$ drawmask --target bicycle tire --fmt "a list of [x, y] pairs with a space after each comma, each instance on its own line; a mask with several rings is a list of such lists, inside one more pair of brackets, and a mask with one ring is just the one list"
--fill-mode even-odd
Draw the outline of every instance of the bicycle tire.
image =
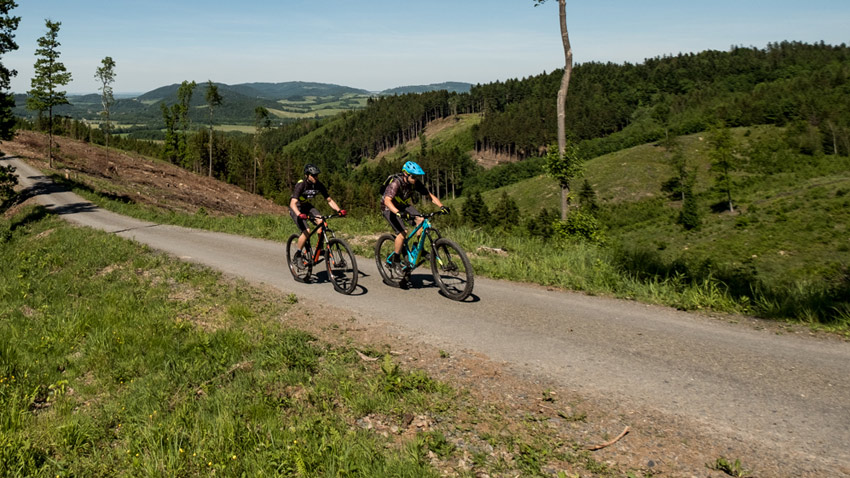
[[347, 295], [352, 293], [357, 285], [359, 274], [355, 257], [350, 247], [343, 239], [337, 238], [329, 239], [325, 259], [328, 275], [336, 291]]
[[375, 257], [377, 268], [385, 284], [394, 287], [401, 287], [402, 281], [404, 277], [397, 274], [390, 265], [390, 256], [394, 251], [394, 245], [395, 237], [389, 234], [383, 234], [378, 239], [375, 246]]
[[294, 279], [298, 282], [309, 283], [312, 270], [312, 251], [309, 242], [305, 243], [304, 249], [307, 257], [302, 256], [300, 260], [296, 261], [295, 254], [298, 250], [297, 243], [299, 236], [298, 234], [293, 234], [288, 238], [286, 249], [286, 255], [287, 265]]
[[430, 256], [432, 273], [435, 280], [443, 294], [452, 300], [461, 301], [467, 298], [471, 293], [474, 286], [474, 273], [470, 262], [463, 250], [454, 242], [444, 237], [434, 242]]

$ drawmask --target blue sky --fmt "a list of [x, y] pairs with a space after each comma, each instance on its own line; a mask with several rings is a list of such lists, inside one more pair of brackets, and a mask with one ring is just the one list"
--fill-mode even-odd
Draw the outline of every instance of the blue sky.
[[[252, 82], [310, 81], [339, 84], [374, 91], [400, 86], [455, 81], [481, 83], [533, 75], [563, 66], [556, 0], [535, 8], [533, 0], [434, 0], [417, 2], [393, 0], [279, 0], [275, 2], [250, 0], [18, 0], [12, 14], [23, 18], [15, 36], [19, 49], [0, 58], [4, 65], [19, 72], [11, 83], [14, 93], [29, 90], [38, 38], [46, 34], [45, 19], [61, 22], [59, 57], [74, 77], [66, 89], [69, 93], [94, 93], [98, 86], [93, 76], [103, 57], [110, 56], [117, 62], [114, 91], [139, 93], [186, 80], [232, 84]], [[637, 63], [651, 57], [710, 49], [726, 50], [733, 45], [765, 47], [768, 42], [791, 40], [809, 42], [850, 43], [850, 0], [716, 0], [708, 3], [683, 0], [586, 0], [567, 2], [568, 24], [575, 62], [604, 61]]]

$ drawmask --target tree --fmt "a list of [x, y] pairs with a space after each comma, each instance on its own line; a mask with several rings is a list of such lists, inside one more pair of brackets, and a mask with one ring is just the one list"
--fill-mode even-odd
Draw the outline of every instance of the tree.
[[462, 209], [463, 214], [472, 225], [477, 227], [489, 225], [491, 218], [490, 211], [479, 192], [475, 192], [464, 202]]
[[682, 208], [677, 221], [680, 224], [687, 230], [698, 228], [701, 224], [701, 220], [699, 212], [699, 206], [696, 197], [693, 192], [696, 174], [691, 174], [686, 180], [683, 186], [682, 193], [684, 198]]
[[[10, 70], [0, 62], [0, 141], [13, 138], [15, 120], [12, 110], [15, 105], [14, 96], [9, 93], [11, 78], [17, 75], [16, 70]], [[13, 0], [0, 0], [0, 58], [3, 54], [19, 49], [14, 40], [14, 32], [20, 23], [20, 17], [14, 17], [9, 15], [10, 10], [18, 6]]]
[[[188, 133], [191, 124], [189, 116], [191, 101], [194, 89], [197, 85], [194, 81], [190, 82], [184, 80], [178, 90], [178, 102], [174, 107], [174, 111], [175, 121], [180, 125], [182, 133], [179, 138], [178, 151], [178, 156], [182, 166], [188, 168], [187, 160], [188, 156]], [[201, 167], [197, 164], [194, 164], [194, 171], [199, 172]]]
[[545, 168], [548, 174], [557, 180], [561, 189], [562, 194], [561, 199], [561, 219], [566, 221], [571, 181], [580, 175], [582, 170], [583, 155], [576, 142], [568, 141], [563, 149], [556, 149], [552, 144], [548, 149], [545, 160]]
[[37, 59], [34, 66], [34, 76], [31, 81], [32, 90], [28, 91], [27, 108], [41, 113], [48, 111], [48, 134], [49, 138], [48, 149], [49, 167], [53, 167], [52, 147], [53, 143], [53, 108], [58, 105], [69, 104], [65, 91], [58, 91], [59, 87], [67, 85], [71, 79], [71, 74], [59, 60], [60, 52], [56, 49], [61, 45], [57, 39], [61, 22], [53, 22], [48, 19], [45, 23], [47, 30], [46, 34], [37, 40], [38, 46], [36, 50]]
[[499, 201], [494, 208], [491, 215], [493, 224], [501, 227], [507, 230], [509, 230], [516, 226], [520, 213], [518, 206], [515, 200], [509, 196], [507, 192], [503, 191]]
[[260, 137], [264, 131], [271, 127], [271, 123], [269, 111], [264, 106], [257, 106], [255, 109], [255, 117], [254, 124], [256, 131], [254, 138], [254, 152], [253, 179], [252, 192], [257, 193], [257, 170], [260, 162], [259, 145]]
[[675, 173], [673, 177], [663, 183], [661, 191], [668, 192], [674, 197], [678, 197], [680, 200], [685, 201], [685, 185], [690, 174], [687, 167], [687, 160], [682, 145], [677, 136], [666, 136], [663, 142], [664, 147]]
[[220, 106], [223, 100], [222, 96], [218, 93], [218, 89], [217, 85], [214, 85], [210, 79], [208, 82], [206, 93], [206, 100], [209, 110], [209, 130], [210, 134], [209, 143], [209, 169], [208, 176], [212, 177], [213, 151], [213, 141], [214, 137], [213, 124], [213, 111], [216, 106]]
[[109, 138], [111, 129], [110, 116], [110, 107], [114, 104], [115, 100], [113, 94], [113, 90], [111, 85], [115, 79], [115, 62], [111, 57], [107, 56], [102, 61], [101, 66], [96, 69], [95, 78], [99, 81], [101, 85], [99, 89], [101, 93], [102, 110], [101, 114], [104, 118], [102, 129], [105, 135], [106, 155], [108, 161]]
[[591, 184], [587, 179], [584, 179], [579, 195], [580, 205], [582, 209], [595, 216], [599, 209], [599, 206], [596, 200], [596, 193]]
[[[570, 160], [566, 158], [567, 151], [566, 128], [566, 99], [572, 71], [572, 66], [573, 54], [571, 48], [567, 27], [566, 14], [566, 0], [558, 0], [559, 8], [560, 29], [565, 56], [565, 68], [557, 98], [557, 131], [558, 150], [561, 160], [569, 162]], [[568, 208], [568, 200], [570, 189], [569, 181], [562, 181], [559, 179], [561, 190], [561, 214], [562, 220], [566, 220]], [[535, 6], [541, 5], [548, 0], [535, 0]]]
[[734, 212], [732, 197], [732, 189], [731, 172], [734, 168], [735, 150], [734, 140], [730, 129], [721, 123], [712, 128], [709, 141], [712, 148], [709, 153], [712, 164], [712, 170], [717, 172], [716, 185], [717, 189], [726, 196], [726, 201], [728, 204], [729, 212]]

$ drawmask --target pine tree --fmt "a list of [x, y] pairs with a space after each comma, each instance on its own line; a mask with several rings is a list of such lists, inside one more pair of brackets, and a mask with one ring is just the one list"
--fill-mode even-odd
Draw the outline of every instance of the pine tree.
[[223, 100], [222, 96], [218, 93], [218, 89], [217, 85], [214, 85], [211, 80], [208, 80], [208, 84], [206, 92], [206, 99], [209, 111], [209, 165], [208, 176], [212, 177], [213, 159], [213, 142], [214, 138], [213, 121], [213, 112], [214, 108], [221, 105]]
[[508, 195], [507, 192], [503, 191], [500, 199], [494, 208], [491, 215], [493, 225], [502, 227], [508, 230], [512, 229], [516, 224], [519, 217], [519, 209], [515, 200]]
[[61, 22], [53, 22], [45, 19], [47, 30], [46, 35], [38, 39], [38, 47], [35, 53], [38, 57], [34, 66], [35, 74], [31, 81], [32, 90], [28, 91], [27, 108], [41, 113], [48, 111], [48, 134], [49, 138], [48, 149], [49, 166], [53, 168], [53, 107], [69, 103], [65, 91], [60, 91], [56, 88], [67, 85], [71, 80], [71, 74], [62, 63], [58, 61], [60, 54], [57, 48], [61, 45], [57, 39]]
[[475, 192], [464, 202], [462, 209], [463, 214], [469, 223], [476, 227], [487, 226], [491, 223], [491, 216], [490, 211], [479, 192]]
[[[13, 129], [15, 120], [12, 110], [15, 105], [14, 96], [9, 93], [11, 78], [17, 75], [16, 70], [10, 70], [0, 63], [0, 141], [12, 139], [14, 133]], [[10, 10], [18, 6], [13, 0], [0, 0], [0, 57], [5, 54], [18, 49], [18, 45], [14, 41], [14, 32], [20, 23], [20, 17], [9, 16]]]
[[596, 193], [589, 181], [585, 178], [579, 193], [580, 205], [583, 210], [592, 215], [596, 214], [599, 208], [596, 198]]
[[677, 222], [682, 225], [685, 229], [689, 230], [698, 228], [701, 224], [701, 220], [699, 212], [699, 207], [697, 199], [693, 192], [694, 185], [696, 174], [690, 174], [683, 187], [683, 195], [684, 199], [682, 208]]

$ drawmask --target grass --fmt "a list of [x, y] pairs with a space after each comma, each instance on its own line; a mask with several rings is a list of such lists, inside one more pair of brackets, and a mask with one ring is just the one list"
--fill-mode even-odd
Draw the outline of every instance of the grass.
[[[790, 155], [777, 172], [761, 172], [745, 161], [734, 174], [733, 198], [737, 211], [733, 214], [713, 209], [722, 197], [713, 190], [707, 142], [703, 135], [691, 135], [681, 139], [690, 167], [697, 171], [696, 187], [703, 225], [689, 232], [676, 223], [682, 203], [662, 193], [661, 184], [674, 174], [662, 147], [649, 144], [596, 158], [586, 163], [584, 176], [592, 183], [601, 207], [598, 215], [606, 230], [607, 250], [593, 251], [586, 258], [586, 262], [600, 261], [622, 277], [614, 281], [608, 276], [594, 278], [592, 269], [564, 262], [559, 251], [533, 261], [548, 263], [532, 282], [551, 283], [555, 274], [565, 287], [635, 298], [686, 308], [708, 308], [803, 322], [845, 332], [850, 326], [850, 266], [847, 227], [850, 221], [850, 157]], [[491, 211], [504, 192], [514, 199], [527, 222], [544, 208], [559, 211], [558, 187], [554, 180], [543, 175], [482, 194]], [[769, 126], [733, 130], [741, 152], [781, 135], [781, 130]], [[527, 280], [520, 266], [500, 265], [499, 277]], [[512, 242], [521, 250], [525, 246], [490, 230], [489, 246]], [[453, 209], [461, 210], [465, 199], [449, 201]], [[481, 267], [476, 263], [476, 270], [489, 274], [490, 266]], [[481, 244], [471, 240], [466, 245], [476, 247]], [[717, 291], [723, 292], [724, 299], [719, 301]], [[582, 246], [568, 246], [581, 251]], [[700, 293], [693, 290], [698, 284]]]
[[[185, 264], [110, 234], [71, 226], [47, 213], [44, 208], [30, 206], [1, 221], [6, 234], [0, 236], [0, 304], [0, 453], [0, 476], [347, 476], [473, 476], [475, 470], [494, 475], [546, 476], [546, 469], [592, 472], [594, 476], [616, 476], [616, 469], [575, 453], [579, 446], [552, 432], [541, 435], [537, 424], [506, 423], [504, 410], [493, 404], [488, 406], [418, 370], [407, 370], [386, 350], [364, 349], [367, 354], [384, 358], [376, 362], [363, 362], [354, 346], [333, 346], [295, 327], [298, 317], [309, 318], [310, 309], [303, 309], [296, 297], [258, 290], [196, 265]], [[464, 471], [455, 464], [468, 453], [475, 456], [474, 466]], [[408, 417], [429, 417], [427, 429], [408, 424]]]

